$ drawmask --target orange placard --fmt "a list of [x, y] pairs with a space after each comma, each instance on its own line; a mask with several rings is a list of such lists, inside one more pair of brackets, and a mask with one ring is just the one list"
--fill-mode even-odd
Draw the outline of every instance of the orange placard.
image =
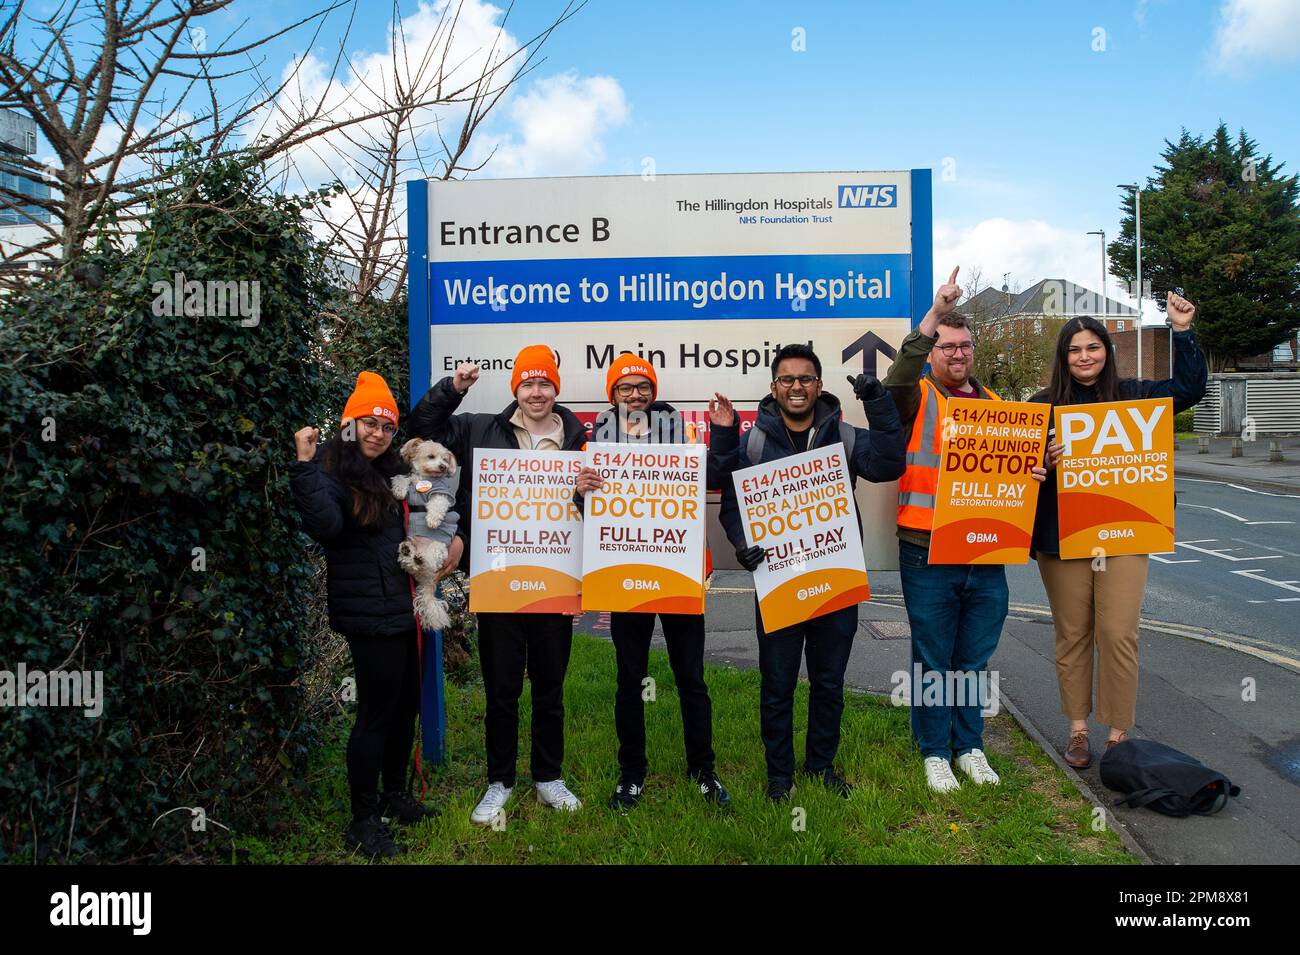
[[1030, 469], [1043, 463], [1050, 409], [1047, 404], [953, 398], [947, 402], [948, 416], [943, 423], [943, 440], [928, 561], [933, 564], [1027, 564], [1040, 482], [1033, 480]]
[[698, 614], [704, 613], [705, 485], [706, 450], [703, 445], [636, 445], [592, 442], [587, 445], [584, 463], [598, 471], [605, 482], [600, 489], [587, 495], [583, 525], [582, 610], [619, 612]]
[[1173, 399], [1163, 398], [1056, 407], [1055, 415], [1056, 440], [1063, 448], [1057, 471], [1061, 559], [1172, 552], [1174, 544]]
[[764, 547], [767, 557], [754, 572], [754, 584], [764, 630], [770, 634], [871, 598], [844, 444], [827, 446], [732, 472], [747, 545]]
[[474, 520], [470, 546], [470, 611], [475, 612], [520, 613], [580, 613], [582, 522], [573, 500], [576, 476], [582, 462], [582, 452], [481, 449], [474, 450], [472, 496]]

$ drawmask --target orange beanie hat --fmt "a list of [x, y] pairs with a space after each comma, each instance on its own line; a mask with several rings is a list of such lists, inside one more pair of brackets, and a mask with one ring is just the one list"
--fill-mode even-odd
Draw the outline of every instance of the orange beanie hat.
[[550, 348], [544, 345], [528, 345], [521, 350], [514, 361], [511, 378], [511, 393], [515, 394], [523, 381], [535, 378], [544, 378], [550, 381], [558, 396], [560, 389], [560, 377], [554, 355]]
[[398, 412], [397, 403], [384, 379], [378, 374], [363, 370], [358, 376], [355, 388], [345, 405], [342, 417], [354, 419], [371, 416], [389, 421], [396, 427], [398, 420]]
[[614, 403], [614, 388], [619, 379], [626, 376], [635, 375], [640, 375], [648, 378], [652, 385], [652, 400], [657, 397], [658, 382], [656, 373], [652, 365], [645, 360], [629, 352], [619, 354], [611, 364], [607, 372], [606, 389], [609, 400]]

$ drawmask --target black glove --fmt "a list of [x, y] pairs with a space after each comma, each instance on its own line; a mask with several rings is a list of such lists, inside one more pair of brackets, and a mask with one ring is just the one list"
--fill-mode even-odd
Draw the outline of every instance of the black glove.
[[869, 401], [882, 397], [885, 393], [884, 385], [873, 375], [864, 373], [857, 376], [846, 376], [853, 389], [855, 396], [862, 401]]
[[766, 560], [766, 549], [757, 546], [746, 548], [737, 548], [735, 552], [738, 560], [742, 567], [748, 571], [752, 572]]

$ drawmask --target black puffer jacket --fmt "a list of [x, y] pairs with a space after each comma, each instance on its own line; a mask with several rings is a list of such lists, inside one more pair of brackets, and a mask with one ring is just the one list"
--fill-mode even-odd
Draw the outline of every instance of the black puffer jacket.
[[[897, 409], [890, 394], [884, 391], [881, 396], [862, 402], [870, 429], [856, 428], [853, 455], [849, 462], [850, 487], [855, 487], [858, 476], [869, 482], [879, 483], [897, 480], [904, 473], [907, 435], [903, 432]], [[766, 463], [796, 454], [778, 404], [771, 394], [760, 401], [754, 426], [766, 435], [760, 461]], [[841, 403], [836, 396], [823, 391], [816, 402], [809, 450], [824, 448], [841, 441], [839, 425], [842, 419]], [[719, 519], [731, 543], [739, 549], [746, 547], [743, 525], [733, 480], [723, 480]], [[741, 438], [732, 461], [734, 471], [749, 467], [748, 452], [752, 429]], [[857, 521], [861, 532], [861, 515], [857, 514]]]
[[[1167, 380], [1121, 379], [1118, 383], [1118, 400], [1133, 400], [1172, 397], [1174, 414], [1195, 406], [1205, 396], [1208, 374], [1206, 359], [1191, 329], [1173, 332], [1174, 354], [1173, 377]], [[1057, 489], [1059, 470], [1040, 485], [1032, 539], [1031, 557], [1040, 552], [1055, 556], [1060, 553]], [[1096, 403], [1099, 399], [1094, 387], [1071, 383], [1071, 404]], [[1031, 402], [1050, 403], [1050, 393], [1045, 389], [1030, 397]]]
[[[468, 545], [472, 529], [473, 514], [471, 503], [473, 472], [473, 450], [477, 448], [498, 449], [519, 449], [512, 420], [519, 403], [513, 400], [500, 414], [480, 413], [455, 413], [464, 397], [452, 387], [452, 379], [449, 375], [430, 388], [411, 413], [410, 433], [413, 437], [437, 441], [452, 451], [460, 465], [461, 478], [455, 509], [460, 516], [457, 533]], [[587, 439], [586, 428], [569, 409], [556, 403], [554, 410], [563, 423], [563, 442], [561, 450], [581, 450]], [[468, 574], [471, 549], [465, 545], [459, 567]]]
[[405, 536], [404, 517], [400, 507], [388, 512], [377, 529], [363, 529], [356, 525], [351, 515], [350, 491], [321, 465], [322, 451], [320, 447], [313, 462], [294, 461], [290, 467], [290, 486], [301, 516], [303, 531], [323, 546], [326, 558], [328, 612], [331, 629], [352, 638], [414, 634], [415, 626], [409, 577], [397, 563], [398, 548]]

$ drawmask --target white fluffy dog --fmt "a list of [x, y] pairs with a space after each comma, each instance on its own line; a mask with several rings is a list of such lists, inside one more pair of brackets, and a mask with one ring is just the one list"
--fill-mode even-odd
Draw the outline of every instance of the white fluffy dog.
[[459, 481], [458, 464], [453, 454], [438, 442], [413, 438], [403, 445], [400, 454], [410, 467], [409, 474], [395, 476], [391, 480], [393, 495], [399, 500], [406, 500], [410, 513], [408, 536], [399, 547], [398, 563], [415, 581], [414, 609], [425, 629], [441, 630], [450, 625], [446, 602], [438, 598], [435, 576], [447, 559], [449, 545], [457, 527], [459, 516], [453, 509]]

